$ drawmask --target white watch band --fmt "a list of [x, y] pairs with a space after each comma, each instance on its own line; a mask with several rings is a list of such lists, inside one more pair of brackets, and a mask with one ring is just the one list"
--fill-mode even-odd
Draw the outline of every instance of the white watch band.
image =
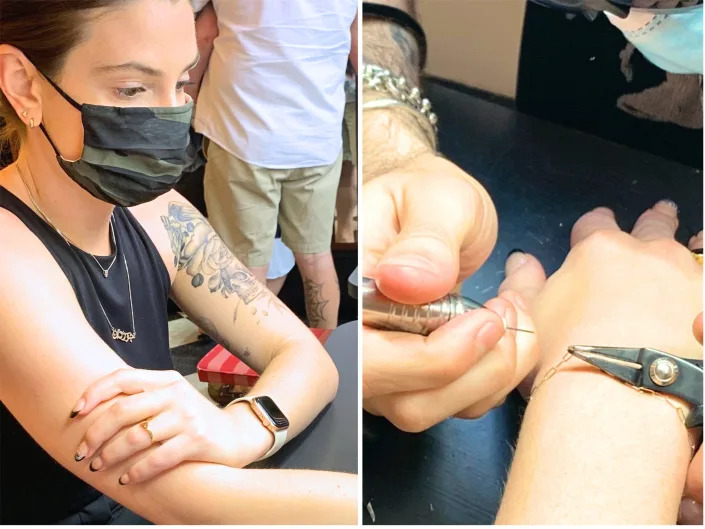
[[[287, 436], [288, 429], [276, 430], [274, 431], [268, 428], [266, 429], [274, 435], [274, 442], [271, 448], [261, 457], [256, 461], [260, 461], [269, 457], [276, 453], [285, 444]], [[240, 402], [246, 401], [253, 408], [257, 405], [252, 401], [259, 396], [244, 396], [236, 399], [227, 404], [226, 408]], [[253, 413], [257, 414], [253, 409]]]

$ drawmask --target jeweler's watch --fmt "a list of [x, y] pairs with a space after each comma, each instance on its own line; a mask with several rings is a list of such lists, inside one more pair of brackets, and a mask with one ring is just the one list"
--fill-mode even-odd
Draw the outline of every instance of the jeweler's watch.
[[274, 442], [271, 448], [260, 458], [257, 461], [267, 458], [276, 453], [285, 443], [289, 426], [289, 422], [285, 415], [269, 396], [257, 396], [249, 397], [245, 396], [234, 400], [227, 404], [226, 408], [240, 402], [245, 401], [249, 403], [253, 411], [263, 424], [274, 436]]

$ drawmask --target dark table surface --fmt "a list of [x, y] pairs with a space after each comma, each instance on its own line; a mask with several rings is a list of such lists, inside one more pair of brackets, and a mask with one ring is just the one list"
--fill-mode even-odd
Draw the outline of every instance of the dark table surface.
[[[525, 115], [513, 109], [431, 81], [426, 89], [439, 117], [440, 149], [445, 155], [480, 181], [492, 196], [499, 216], [498, 243], [485, 265], [463, 285], [463, 293], [481, 302], [493, 297], [504, 277], [503, 270], [506, 254], [515, 247], [538, 256], [549, 274], [559, 267], [568, 251], [571, 226], [584, 212], [601, 205], [614, 209], [621, 228], [629, 228], [641, 213], [661, 198], [670, 198], [680, 206], [680, 225], [676, 238], [684, 242], [703, 227], [703, 183], [701, 171]], [[521, 398], [513, 392], [504, 405], [478, 420], [451, 419], [420, 434], [408, 434], [398, 431], [385, 420], [365, 414], [363, 418], [363, 502], [371, 504], [377, 524], [492, 524], [499, 504], [523, 408]], [[364, 509], [364, 524], [372, 523], [369, 513]]]
[[357, 346], [357, 321], [352, 321], [340, 326], [331, 333], [325, 345], [339, 372], [339, 387], [335, 399], [314, 421], [307, 429], [287, 444], [275, 455], [261, 462], [250, 466], [254, 468], [300, 468], [358, 473], [358, 398], [357, 381], [358, 377]]

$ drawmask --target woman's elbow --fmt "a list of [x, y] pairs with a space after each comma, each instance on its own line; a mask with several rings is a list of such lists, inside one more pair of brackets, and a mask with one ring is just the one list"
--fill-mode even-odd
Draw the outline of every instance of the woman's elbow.
[[339, 373], [337, 368], [330, 356], [326, 352], [325, 359], [324, 380], [326, 384], [328, 399], [327, 403], [332, 401], [337, 393], [339, 385]]

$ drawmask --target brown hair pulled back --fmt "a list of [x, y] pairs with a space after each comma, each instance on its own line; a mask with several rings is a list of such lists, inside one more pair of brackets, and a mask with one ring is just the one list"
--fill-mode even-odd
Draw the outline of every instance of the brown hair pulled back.
[[[0, 44], [8, 44], [17, 48], [43, 73], [53, 78], [60, 72], [67, 55], [84, 37], [85, 26], [100, 9], [120, 7], [135, 0], [0, 0]], [[0, 90], [0, 148], [4, 142], [9, 142], [13, 153], [18, 150], [25, 126]]]

